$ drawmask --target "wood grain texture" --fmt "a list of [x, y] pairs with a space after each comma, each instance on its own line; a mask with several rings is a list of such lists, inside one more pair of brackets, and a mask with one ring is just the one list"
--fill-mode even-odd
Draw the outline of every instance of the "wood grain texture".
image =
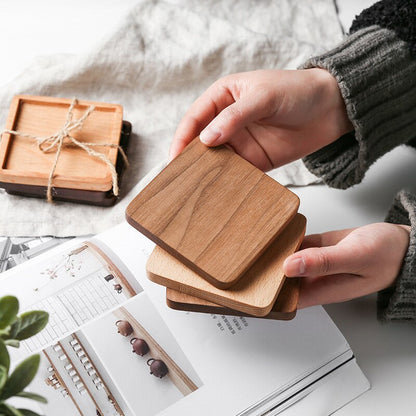
[[[44, 153], [39, 150], [36, 140], [15, 135], [4, 133], [0, 142], [0, 181], [3, 182], [29, 185], [46, 186], [56, 155], [55, 151]], [[72, 99], [20, 95], [13, 98], [5, 129], [18, 131], [40, 137], [48, 137], [56, 133], [64, 125]], [[112, 176], [107, 165], [98, 159], [89, 155], [81, 148], [69, 146], [63, 148], [55, 172], [53, 183], [55, 187], [99, 191], [109, 191], [112, 187]], [[74, 109], [74, 120], [79, 119], [90, 105], [94, 105], [95, 109], [84, 122], [81, 129], [75, 129], [70, 133], [81, 142], [94, 143], [106, 143], [119, 144], [122, 124], [123, 112], [121, 105], [100, 103], [80, 100]], [[118, 148], [100, 147], [93, 148], [106, 155], [112, 164], [116, 164]]]
[[149, 279], [154, 282], [175, 290], [251, 315], [262, 317], [270, 313], [284, 282], [283, 263], [285, 259], [299, 248], [305, 232], [306, 220], [302, 214], [297, 214], [294, 218], [269, 247], [266, 251], [233, 287], [227, 290], [218, 289], [183, 264], [158, 246], [155, 247], [148, 260], [146, 268]]
[[218, 288], [225, 289], [236, 283], [296, 214], [299, 204], [299, 198], [287, 189], [226, 147], [207, 148], [197, 138], [152, 181], [130, 204], [126, 211], [127, 221], [154, 242]]
[[[166, 288], [166, 302], [169, 307], [176, 310], [223, 315], [233, 315], [252, 317], [252, 316], [193, 296], [185, 294], [175, 290]], [[286, 278], [274, 305], [269, 314], [263, 317], [263, 319], [280, 320], [292, 320], [296, 315], [299, 292], [300, 282], [299, 278]]]

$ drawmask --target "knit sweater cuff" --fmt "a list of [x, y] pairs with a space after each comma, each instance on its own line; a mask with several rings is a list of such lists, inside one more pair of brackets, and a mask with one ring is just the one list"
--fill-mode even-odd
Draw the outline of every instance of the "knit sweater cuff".
[[371, 26], [360, 30], [351, 35], [338, 47], [320, 56], [312, 58], [303, 65], [305, 69], [315, 67], [323, 68], [330, 72], [337, 80], [346, 106], [348, 116], [352, 123], [354, 131], [340, 138], [333, 143], [304, 158], [305, 164], [311, 172], [320, 177], [330, 186], [344, 189], [361, 182], [368, 167], [381, 156], [398, 145], [409, 142], [415, 136], [416, 126], [416, 61], [412, 58], [408, 44], [397, 37], [393, 31], [375, 26]]
[[408, 249], [404, 259], [402, 267], [394, 287], [379, 292], [378, 297], [378, 317], [382, 320], [404, 320], [416, 322], [416, 196], [406, 192], [401, 191], [396, 197], [387, 216], [386, 221], [391, 223], [411, 225], [410, 241]]

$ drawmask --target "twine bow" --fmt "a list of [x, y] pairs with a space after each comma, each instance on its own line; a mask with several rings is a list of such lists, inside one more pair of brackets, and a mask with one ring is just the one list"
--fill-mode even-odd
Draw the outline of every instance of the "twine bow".
[[[94, 105], [89, 106], [82, 116], [77, 120], [73, 120], [73, 111], [78, 101], [75, 97], [71, 103], [68, 111], [66, 120], [63, 126], [53, 135], [46, 137], [41, 137], [13, 130], [3, 130], [3, 133], [7, 133], [20, 136], [34, 139], [37, 141], [39, 149], [44, 153], [48, 153], [56, 149], [55, 160], [49, 175], [47, 187], [47, 201], [52, 203], [52, 194], [53, 178], [62, 149], [64, 145], [74, 145], [81, 148], [91, 156], [98, 158], [108, 166], [111, 172], [112, 178], [112, 188], [114, 195], [118, 195], [119, 191], [117, 173], [114, 165], [105, 154], [94, 150], [93, 147], [109, 147], [113, 148], [117, 147], [124, 160], [125, 166], [129, 166], [126, 154], [120, 145], [111, 143], [89, 143], [81, 142], [76, 139], [70, 134], [72, 130], [81, 128], [86, 119], [95, 109]], [[65, 143], [66, 139], [69, 143]]]

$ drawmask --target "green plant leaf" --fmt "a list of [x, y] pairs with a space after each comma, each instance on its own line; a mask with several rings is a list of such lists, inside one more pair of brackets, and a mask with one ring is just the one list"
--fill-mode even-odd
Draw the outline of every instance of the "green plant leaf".
[[7, 381], [8, 373], [7, 368], [1, 365], [0, 366], [0, 393]]
[[7, 373], [8, 373], [10, 365], [10, 357], [6, 346], [3, 340], [0, 339], [0, 366], [2, 366], [6, 368]]
[[23, 415], [19, 410], [12, 406], [4, 402], [0, 404], [0, 415], [13, 416], [23, 416]]
[[27, 392], [23, 391], [15, 395], [17, 396], [34, 400], [45, 404], [47, 403], [47, 399], [44, 397], [35, 393]]
[[16, 335], [13, 337], [18, 340], [23, 340], [31, 337], [39, 332], [47, 325], [49, 317], [48, 313], [44, 311], [30, 311], [24, 313], [20, 315], [20, 321], [21, 319], [20, 327]]
[[42, 416], [37, 413], [31, 410], [27, 409], [18, 409], [21, 413], [22, 415], [27, 416]]
[[40, 357], [38, 354], [29, 357], [20, 363], [9, 377], [6, 383], [0, 396], [0, 400], [5, 400], [19, 393], [24, 390], [27, 386], [34, 378], [38, 369], [40, 361]]
[[0, 402], [0, 414], [1, 416], [6, 415], [10, 414], [9, 413], [8, 409], [6, 407], [3, 403], [4, 402]]
[[0, 299], [0, 329], [3, 329], [12, 324], [16, 319], [19, 308], [19, 304], [17, 298], [13, 296], [5, 296]]
[[18, 316], [17, 316], [15, 321], [14, 322], [11, 326], [9, 332], [9, 336], [8, 338], [14, 339], [19, 331], [21, 326], [21, 318]]
[[21, 343], [17, 340], [13, 339], [8, 339], [4, 341], [4, 343], [6, 346], [10, 346], [15, 348], [19, 348], [20, 344]]

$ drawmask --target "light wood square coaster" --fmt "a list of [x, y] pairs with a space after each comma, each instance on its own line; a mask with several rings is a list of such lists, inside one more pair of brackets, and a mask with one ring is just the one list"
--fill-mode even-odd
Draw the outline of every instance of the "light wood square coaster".
[[[166, 291], [166, 302], [169, 307], [176, 310], [214, 314], [225, 315], [234, 315], [251, 317], [251, 315], [245, 314], [202, 299], [167, 288]], [[269, 314], [263, 317], [264, 319], [279, 320], [292, 320], [296, 315], [297, 305], [299, 294], [300, 278], [286, 278], [284, 282], [281, 290]]]
[[306, 220], [304, 216], [297, 213], [295, 217], [255, 263], [233, 287], [227, 290], [218, 289], [197, 274], [161, 248], [156, 246], [148, 260], [146, 268], [149, 279], [154, 282], [189, 295], [193, 296], [251, 315], [262, 317], [270, 313], [284, 282], [283, 263], [285, 259], [299, 248], [305, 232]]
[[130, 224], [202, 277], [218, 288], [225, 289], [236, 283], [259, 257], [294, 216], [298, 210], [299, 200], [297, 196], [225, 146], [210, 148], [203, 145], [197, 138], [175, 159], [131, 202], [126, 211], [126, 218]]

